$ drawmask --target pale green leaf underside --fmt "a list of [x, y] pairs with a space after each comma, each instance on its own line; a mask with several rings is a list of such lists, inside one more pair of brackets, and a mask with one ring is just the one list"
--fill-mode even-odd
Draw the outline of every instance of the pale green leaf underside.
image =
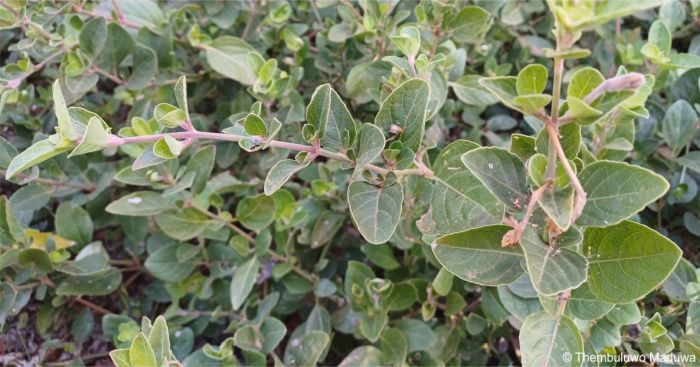
[[587, 166], [579, 173], [579, 179], [587, 195], [587, 201], [583, 211], [576, 223], [582, 226], [588, 226], [599, 227], [617, 223], [635, 214], [651, 203], [665, 194], [669, 187], [668, 182], [661, 176], [647, 169], [621, 162], [605, 161], [597, 161]]
[[504, 285], [509, 284], [519, 277], [524, 271], [520, 264], [524, 256], [520, 247], [505, 248], [501, 246], [501, 239], [511, 228], [503, 225], [490, 225], [448, 235], [438, 238], [432, 245], [434, 254], [443, 267], [460, 278], [473, 283], [490, 286]]
[[545, 189], [542, 195], [539, 199], [540, 206], [554, 223], [563, 231], [567, 231], [570, 226], [572, 221], [572, 214], [574, 194], [574, 189], [567, 185], [564, 189], [559, 189], [552, 187]]
[[330, 84], [324, 84], [316, 89], [307, 108], [306, 114], [308, 122], [315, 127], [323, 147], [333, 151], [340, 151], [348, 148], [353, 141], [356, 133], [355, 127], [355, 123], [348, 109], [336, 91], [331, 88]]
[[592, 293], [601, 301], [612, 303], [627, 303], [635, 301], [644, 296], [662, 283], [671, 273], [681, 257], [681, 251], [675, 243], [653, 230], [641, 224], [629, 221], [624, 221], [616, 225], [602, 228], [588, 228], [585, 232], [583, 249], [589, 263], [589, 277], [588, 284]]
[[264, 184], [264, 191], [266, 195], [271, 195], [280, 188], [296, 173], [308, 166], [310, 162], [304, 163], [300, 163], [293, 159], [283, 159], [285, 160], [278, 161], [269, 171]]
[[583, 283], [582, 285], [572, 291], [572, 292], [566, 307], [566, 312], [576, 318], [583, 320], [595, 320], [601, 318], [611, 310], [615, 306], [613, 304], [600, 301], [591, 291], [587, 283]]
[[245, 301], [250, 293], [255, 283], [260, 266], [260, 264], [257, 258], [252, 258], [236, 268], [233, 275], [230, 288], [230, 296], [233, 310], [238, 310]]
[[391, 237], [396, 229], [400, 218], [403, 201], [403, 187], [399, 182], [387, 187], [378, 187], [362, 181], [356, 181], [349, 185], [348, 190], [348, 202], [351, 215], [360, 232], [367, 241], [374, 244], [379, 244], [387, 242]]
[[375, 124], [382, 128], [383, 131], [388, 132], [392, 124], [400, 126], [403, 130], [400, 139], [406, 146], [415, 152], [419, 149], [421, 144], [425, 127], [426, 112], [431, 93], [430, 86], [427, 82], [421, 79], [412, 79], [405, 82], [398, 87], [384, 100], [380, 109], [375, 119]]
[[6, 179], [10, 179], [18, 173], [26, 169], [71, 149], [70, 146], [59, 147], [52, 143], [49, 139], [45, 139], [38, 142], [29, 147], [13, 158], [8, 167], [5, 175]]
[[375, 125], [366, 122], [362, 127], [357, 150], [357, 156], [354, 169], [353, 176], [355, 176], [361, 172], [368, 165], [375, 161], [379, 156], [384, 148], [385, 143], [385, 139], [381, 129]]
[[587, 263], [586, 258], [577, 252], [575, 243], [564, 246], [551, 246], [543, 241], [533, 227], [528, 227], [524, 232], [521, 238], [520, 243], [526, 258], [527, 266], [533, 285], [538, 292], [544, 295], [553, 295], [566, 290], [577, 287], [586, 281], [586, 273]]
[[[556, 317], [550, 316], [547, 312], [543, 311], [527, 317], [522, 326], [519, 337], [522, 354], [522, 366], [536, 366], [561, 367], [581, 366], [581, 362], [576, 359], [578, 353], [583, 353], [583, 340], [580, 332], [572, 320], [565, 316]], [[572, 356], [571, 360], [566, 359], [565, 355]]]
[[214, 70], [227, 77], [246, 85], [253, 85], [257, 78], [248, 60], [248, 53], [258, 53], [255, 49], [240, 38], [231, 36], [222, 36], [213, 41], [210, 45], [205, 46], [207, 61]]

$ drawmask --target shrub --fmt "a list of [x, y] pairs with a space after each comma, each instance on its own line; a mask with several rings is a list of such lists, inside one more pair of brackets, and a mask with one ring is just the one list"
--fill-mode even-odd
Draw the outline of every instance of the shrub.
[[[148, 1], [34, 2], [0, 1], [5, 63], [2, 71], [0, 165], [6, 178], [0, 200], [0, 321], [17, 355], [4, 361], [99, 363], [109, 355], [116, 366], [219, 365], [589, 365], [583, 356], [677, 354], [690, 367], [700, 355], [700, 283], [697, 262], [699, 157], [697, 153], [700, 53], [697, 18], [700, 2], [646, 1], [449, 2], [313, 1], [156, 3]], [[30, 337], [34, 351], [16, 343]]]

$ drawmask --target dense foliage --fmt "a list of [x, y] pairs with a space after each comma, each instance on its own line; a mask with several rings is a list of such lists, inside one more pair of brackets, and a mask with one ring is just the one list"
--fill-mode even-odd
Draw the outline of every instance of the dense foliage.
[[0, 364], [156, 366], [306, 365], [598, 365], [581, 356], [685, 355], [680, 366], [700, 365], [699, 195], [700, 1], [653, 0], [441, 1], [312, 0], [167, 2], [140, 0], [97, 1], [0, 0], [0, 41], [3, 45], [0, 102], [0, 168], [3, 175], [0, 202]]

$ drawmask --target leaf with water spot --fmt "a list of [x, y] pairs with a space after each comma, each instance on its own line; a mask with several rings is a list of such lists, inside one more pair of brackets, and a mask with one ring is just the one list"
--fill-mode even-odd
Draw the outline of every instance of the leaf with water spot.
[[466, 166], [482, 183], [490, 192], [508, 207], [518, 211], [523, 209], [527, 204], [529, 198], [524, 165], [520, 158], [507, 150], [495, 147], [482, 147], [468, 151], [462, 157], [462, 161]]

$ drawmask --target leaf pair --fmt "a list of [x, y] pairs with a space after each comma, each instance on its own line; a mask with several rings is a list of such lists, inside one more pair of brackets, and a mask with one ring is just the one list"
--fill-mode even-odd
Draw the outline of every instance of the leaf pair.
[[525, 114], [536, 114], [551, 102], [551, 95], [547, 94], [543, 94], [548, 81], [548, 72], [547, 68], [539, 64], [533, 64], [527, 66], [520, 71], [517, 77], [508, 76], [504, 77], [480, 78], [479, 83], [499, 99], [502, 103], [511, 108], [519, 111]]

